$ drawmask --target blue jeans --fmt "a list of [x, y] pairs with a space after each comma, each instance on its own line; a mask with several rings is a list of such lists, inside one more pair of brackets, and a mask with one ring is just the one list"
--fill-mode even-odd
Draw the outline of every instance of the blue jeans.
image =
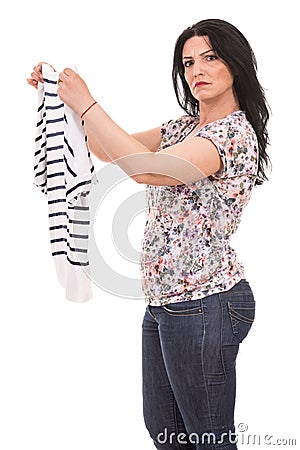
[[145, 423], [156, 448], [164, 450], [186, 449], [193, 450], [237, 450], [234, 423], [234, 413], [236, 386], [236, 362], [239, 346], [250, 330], [255, 314], [255, 301], [251, 288], [246, 280], [242, 280], [228, 291], [211, 295], [201, 299], [156, 307], [148, 306], [143, 320], [143, 407]]

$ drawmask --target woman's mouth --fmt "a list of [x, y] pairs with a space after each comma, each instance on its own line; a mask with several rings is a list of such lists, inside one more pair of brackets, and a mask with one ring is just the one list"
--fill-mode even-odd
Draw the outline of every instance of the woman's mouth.
[[209, 83], [202, 81], [198, 82], [195, 83], [195, 88], [199, 86], [205, 86], [209, 85]]

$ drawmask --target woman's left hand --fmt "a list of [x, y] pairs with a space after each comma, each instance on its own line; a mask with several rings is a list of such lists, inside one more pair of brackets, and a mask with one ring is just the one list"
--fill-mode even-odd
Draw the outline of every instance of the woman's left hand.
[[80, 115], [95, 101], [90, 92], [85, 82], [76, 72], [69, 68], [65, 68], [59, 76], [57, 92], [61, 100], [65, 103], [76, 112]]

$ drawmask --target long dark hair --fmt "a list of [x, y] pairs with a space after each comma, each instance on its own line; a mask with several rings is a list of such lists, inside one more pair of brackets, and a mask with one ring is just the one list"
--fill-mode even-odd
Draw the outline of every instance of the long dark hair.
[[177, 40], [175, 45], [172, 76], [175, 93], [179, 104], [189, 115], [196, 116], [199, 114], [199, 102], [193, 96], [185, 79], [184, 72], [184, 66], [182, 60], [182, 53], [185, 42], [189, 39], [195, 36], [208, 36], [212, 48], [216, 53], [228, 66], [234, 77], [233, 87], [237, 96], [241, 110], [245, 111], [246, 117], [251, 124], [256, 134], [258, 141], [259, 158], [258, 163], [258, 172], [256, 183], [258, 185], [262, 184], [267, 179], [266, 170], [271, 162], [266, 152], [266, 148], [269, 143], [269, 138], [267, 128], [267, 123], [269, 119], [269, 108], [265, 96], [264, 90], [260, 84], [257, 77], [257, 62], [253, 51], [250, 45], [242, 33], [235, 27], [231, 24], [223, 20], [217, 19], [203, 20], [184, 30]]

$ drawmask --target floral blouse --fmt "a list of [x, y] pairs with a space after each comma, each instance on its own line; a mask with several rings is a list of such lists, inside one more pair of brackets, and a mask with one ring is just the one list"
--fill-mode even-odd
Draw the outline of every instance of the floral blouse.
[[[142, 287], [147, 305], [159, 306], [171, 303], [198, 299], [216, 293], [228, 290], [245, 277], [243, 265], [238, 259], [235, 251], [230, 245], [230, 236], [235, 232], [240, 221], [243, 210], [249, 201], [256, 177], [258, 164], [258, 151], [256, 134], [243, 111], [236, 111], [224, 118], [205, 125], [194, 135], [211, 140], [218, 150], [223, 164], [222, 170], [212, 176], [191, 183], [173, 186], [160, 186], [146, 185], [147, 211], [140, 264], [142, 279]], [[161, 128], [162, 140], [159, 150], [182, 141], [199, 124], [199, 119], [186, 115], [163, 124]]]

